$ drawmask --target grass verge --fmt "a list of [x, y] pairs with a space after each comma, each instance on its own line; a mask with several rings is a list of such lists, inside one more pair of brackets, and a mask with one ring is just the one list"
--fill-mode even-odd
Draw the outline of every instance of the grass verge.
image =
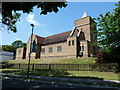
[[[39, 63], [46, 64], [50, 63], [55, 64], [70, 64], [68, 63], [73, 64], [91, 64], [95, 63], [95, 59], [97, 58], [94, 57], [91, 57], [87, 58], [77, 58], [73, 59], [75, 58], [69, 59], [61, 59], [57, 58], [49, 59], [50, 58], [46, 59], [31, 59], [30, 62], [32, 64], [38, 64]], [[27, 64], [28, 63], [28, 59], [24, 59], [20, 60], [14, 60], [6, 61], [6, 63], [22, 63]]]
[[[120, 76], [120, 73], [107, 72], [103, 72], [91, 71], [72, 71], [58, 70], [33, 70], [35, 71], [30, 71], [30, 75], [43, 76], [58, 77], [74, 78], [78, 78], [89, 79], [93, 79], [108, 80], [117, 80], [117, 82], [119, 77], [117, 76]], [[25, 70], [18, 69], [20, 70], [16, 69], [0, 69], [3, 73], [10, 73], [23, 75], [27, 75], [27, 71]]]
[[[28, 59], [23, 59], [21, 60], [12, 60], [6, 62], [8, 63], [21, 63], [28, 64]], [[36, 60], [32, 59], [31, 58], [30, 63], [33, 64], [38, 63], [42, 61], [44, 59], [34, 59]]]

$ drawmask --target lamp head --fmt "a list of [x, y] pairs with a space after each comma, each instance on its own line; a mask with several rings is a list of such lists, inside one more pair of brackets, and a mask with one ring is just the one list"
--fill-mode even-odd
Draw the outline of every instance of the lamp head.
[[34, 27], [34, 24], [30, 24], [30, 25]]

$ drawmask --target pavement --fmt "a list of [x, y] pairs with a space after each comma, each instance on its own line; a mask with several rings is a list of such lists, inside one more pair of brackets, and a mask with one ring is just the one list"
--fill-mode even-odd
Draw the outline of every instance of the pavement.
[[[36, 78], [39, 80], [22, 79], [18, 78], [14, 78], [6, 77], [2, 76], [2, 86], [3, 90], [7, 88], [27, 88], [31, 89], [29, 88], [33, 89], [38, 88], [36, 89], [41, 88], [83, 88], [87, 90], [91, 90], [89, 89], [94, 90], [99, 89], [104, 90], [102, 89], [107, 90], [120, 90], [120, 88], [118, 87], [105, 87], [101, 86], [87, 85], [73, 84], [64, 82], [65, 81], [69, 81], [73, 80], [71, 81], [84, 82], [90, 82], [88, 83], [93, 82], [106, 83], [110, 83], [112, 84], [117, 83], [119, 84], [120, 82], [118, 81], [107, 81], [99, 80], [91, 79], [93, 80], [88, 79], [90, 80], [85, 79], [81, 79], [67, 78], [51, 77], [43, 77], [30, 75], [29, 77]], [[9, 74], [2, 73], [2, 75], [16, 76], [19, 77], [27, 77], [27, 75], [23, 75]], [[50, 82], [41, 80], [40, 79], [55, 80], [63, 80], [63, 82]]]

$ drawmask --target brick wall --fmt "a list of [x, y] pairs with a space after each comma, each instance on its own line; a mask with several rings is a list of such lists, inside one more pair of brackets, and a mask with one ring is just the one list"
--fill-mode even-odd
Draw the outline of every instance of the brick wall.
[[[47, 46], [42, 46], [42, 48], [45, 48], [45, 53], [42, 53], [41, 51], [41, 58], [55, 58], [53, 57], [62, 58], [76, 58], [76, 37], [71, 37], [67, 39], [67, 42], [58, 43], [54, 44], [46, 45]], [[57, 48], [59, 46], [60, 46], [62, 47], [62, 51], [59, 51], [58, 53]], [[53, 52], [49, 52], [49, 48], [52, 47], [53, 48]], [[71, 41], [71, 45], [69, 47], [68, 42]], [[72, 45], [72, 41], [74, 40], [74, 45]]]
[[[27, 43], [26, 54], [26, 59], [30, 58], [28, 56], [30, 52], [30, 47], [31, 39], [31, 35]], [[35, 59], [36, 56], [36, 52], [32, 52], [31, 54], [31, 58]], [[33, 37], [32, 40], [36, 40], [35, 41], [37, 45], [37, 40], [35, 35], [33, 33]]]
[[24, 49], [25, 48], [17, 48], [16, 51], [16, 60], [21, 59], [23, 59]]

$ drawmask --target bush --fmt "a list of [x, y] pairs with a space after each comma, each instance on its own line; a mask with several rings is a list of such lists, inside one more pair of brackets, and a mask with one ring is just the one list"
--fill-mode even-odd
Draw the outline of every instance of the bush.
[[104, 52], [100, 51], [102, 52], [98, 52], [97, 57], [96, 61], [95, 59], [96, 63], [117, 63], [117, 58], [116, 58], [110, 53]]
[[106, 52], [104, 51], [99, 51], [97, 54], [97, 59], [95, 60], [96, 62], [95, 61], [96, 64], [109, 63], [116, 63], [119, 65], [117, 67], [113, 67], [112, 71], [113, 69], [113, 72], [120, 72], [120, 47], [115, 47], [117, 48], [112, 48], [111, 50]]
[[116, 72], [114, 73], [118, 72], [118, 64], [116, 63], [103, 63], [99, 64], [101, 63], [97, 63], [92, 65], [93, 70], [95, 70], [101, 72]]
[[119, 71], [117, 66], [113, 66], [112, 68], [112, 72], [116, 72], [115, 73], [119, 72]]

